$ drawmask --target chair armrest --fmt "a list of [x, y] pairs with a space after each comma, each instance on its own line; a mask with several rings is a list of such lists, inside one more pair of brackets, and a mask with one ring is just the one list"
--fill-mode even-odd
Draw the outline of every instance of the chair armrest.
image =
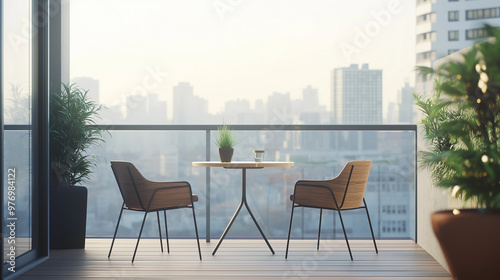
[[293, 203], [304, 206], [333, 209], [337, 209], [342, 206], [340, 205], [341, 201], [336, 196], [334, 191], [331, 186], [331, 180], [320, 180], [314, 181], [304, 180], [300, 180], [296, 182], [293, 197]]
[[153, 182], [149, 187], [144, 201], [148, 201], [147, 208], [146, 206], [147, 211], [152, 211], [155, 209], [160, 209], [182, 207], [188, 206], [193, 204], [193, 197], [191, 187], [188, 182]]

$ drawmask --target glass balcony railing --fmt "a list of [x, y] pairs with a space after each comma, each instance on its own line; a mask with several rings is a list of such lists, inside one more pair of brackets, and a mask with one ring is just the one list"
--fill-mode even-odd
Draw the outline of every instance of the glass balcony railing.
[[[265, 161], [292, 161], [296, 164], [290, 168], [275, 167], [247, 171], [248, 203], [268, 238], [286, 239], [291, 208], [290, 195], [293, 191], [295, 182], [301, 179], [329, 179], [335, 177], [348, 160], [368, 159], [373, 161], [365, 196], [374, 228], [375, 238], [399, 238], [416, 240], [416, 125], [234, 125], [238, 143], [235, 148], [234, 161], [253, 160], [253, 149], [265, 149]], [[112, 237], [122, 203], [122, 199], [109, 163], [110, 160], [124, 160], [133, 162], [147, 179], [158, 181], [171, 181], [186, 180], [192, 185], [193, 191], [201, 197], [195, 204], [199, 234], [207, 239], [219, 238], [234, 212], [241, 198], [241, 171], [218, 168], [192, 167], [192, 161], [220, 160], [214, 142], [217, 132], [217, 125], [103, 125], [111, 134], [105, 136], [106, 142], [90, 151], [99, 158], [91, 180], [84, 184], [89, 192], [87, 222], [87, 237]], [[294, 217], [293, 238], [316, 238], [319, 214], [318, 209], [299, 209]], [[191, 213], [187, 208], [167, 212], [169, 223], [169, 236], [181, 238], [194, 237]], [[343, 213], [347, 233], [350, 238], [370, 238], [370, 230], [363, 210], [354, 210]], [[227, 238], [261, 238], [246, 211], [242, 211], [229, 232]], [[135, 238], [142, 221], [142, 214], [129, 211], [123, 216], [117, 236]], [[326, 210], [323, 214], [322, 233], [323, 238], [344, 238], [336, 212]], [[155, 215], [150, 215], [146, 221], [143, 236], [156, 237], [158, 233]]]
[[[366, 200], [373, 220], [375, 235], [379, 238], [404, 238], [415, 239], [416, 125], [347, 126], [327, 125], [234, 125], [238, 141], [233, 160], [253, 160], [253, 149], [265, 149], [265, 160], [296, 162], [293, 168], [268, 168], [248, 171], [247, 178], [249, 204], [267, 235], [271, 238], [286, 238], [291, 207], [289, 198], [297, 179], [326, 179], [335, 177], [347, 161], [357, 159], [369, 159], [373, 162], [366, 193]], [[190, 182], [194, 192], [200, 196], [200, 201], [195, 204], [201, 236], [218, 239], [239, 203], [241, 194], [241, 171], [215, 168], [192, 167], [192, 161], [219, 160], [214, 140], [217, 133], [217, 125], [118, 125], [106, 126], [111, 134], [103, 145], [91, 151], [101, 158], [91, 181], [86, 184], [89, 190], [89, 203], [87, 233], [88, 237], [112, 237], [122, 200], [109, 164], [109, 160], [123, 160], [132, 161], [144, 175], [152, 180], [165, 181], [185, 180]], [[317, 235], [318, 210], [302, 208], [296, 218], [292, 237], [313, 238]], [[194, 237], [189, 210], [177, 210], [178, 213], [167, 213], [172, 225], [169, 234], [174, 237]], [[369, 230], [364, 213], [356, 210], [345, 213], [346, 228], [350, 237], [369, 237]], [[228, 233], [228, 238], [259, 238], [259, 233], [244, 210]], [[141, 213], [127, 213], [119, 229], [118, 236], [135, 237], [142, 218]], [[328, 212], [323, 219], [323, 236], [331, 238], [343, 238], [342, 230], [333, 211]], [[157, 236], [156, 219], [151, 216], [146, 222], [144, 236]]]

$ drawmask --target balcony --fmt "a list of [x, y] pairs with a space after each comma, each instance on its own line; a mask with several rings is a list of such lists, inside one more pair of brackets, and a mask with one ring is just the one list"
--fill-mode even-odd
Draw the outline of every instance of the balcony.
[[[450, 279], [445, 269], [417, 244], [416, 215], [417, 211], [416, 190], [416, 125], [234, 125], [238, 142], [233, 160], [252, 160], [252, 149], [266, 149], [266, 160], [289, 160], [295, 162], [294, 168], [268, 168], [261, 170], [253, 170], [248, 173], [249, 202], [258, 220], [276, 251], [276, 255], [271, 255], [245, 211], [241, 213], [215, 257], [210, 254], [222, 232], [239, 202], [241, 177], [237, 171], [214, 168], [192, 167], [192, 161], [219, 160], [214, 143], [217, 125], [114, 125], [105, 127], [111, 131], [104, 144], [93, 151], [100, 159], [93, 178], [87, 185], [89, 192], [87, 224], [87, 245], [85, 250], [52, 251], [50, 260], [27, 274], [22, 279], [33, 277], [70, 278], [144, 277], [159, 278], [165, 275], [186, 279], [203, 276], [215, 279], [236, 279], [256, 277], [281, 278], [328, 277], [370, 279], [393, 277], [410, 277], [436, 279]], [[129, 160], [135, 163], [145, 176], [153, 180], [188, 180], [201, 200], [195, 204], [200, 235], [207, 242], [202, 242], [203, 262], [197, 261], [190, 214], [181, 210], [169, 214], [170, 234], [172, 250], [170, 254], [160, 252], [155, 218], [148, 217], [135, 264], [129, 263], [143, 215], [127, 214], [122, 221], [113, 255], [109, 260], [107, 254], [122, 201], [109, 164], [109, 160]], [[318, 214], [314, 209], [303, 209], [295, 216], [289, 259], [283, 259], [291, 204], [288, 197], [298, 179], [322, 179], [334, 177], [346, 162], [354, 159], [372, 159], [373, 163], [365, 196], [371, 215], [380, 253], [376, 255], [369, 240], [369, 229], [364, 216], [356, 211], [346, 212], [345, 220], [347, 233], [352, 242], [354, 261], [350, 260], [336, 214], [327, 211], [323, 218], [321, 248], [317, 252], [315, 248]], [[25, 126], [7, 126], [7, 139], [22, 136]], [[22, 141], [8, 141], [17, 145], [23, 145]]]

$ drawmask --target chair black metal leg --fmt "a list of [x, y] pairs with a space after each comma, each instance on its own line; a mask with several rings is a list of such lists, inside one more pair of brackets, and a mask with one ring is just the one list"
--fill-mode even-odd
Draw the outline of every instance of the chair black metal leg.
[[202, 258], [199, 239], [198, 233], [196, 220], [194, 206], [192, 206], [193, 216], [194, 223], [196, 235], [198, 248], [199, 253], [199, 257], [201, 261], [202, 259]]
[[343, 222], [342, 215], [341, 217], [341, 212], [339, 209], [338, 211], [340, 219], [344, 234], [347, 245], [349, 252], [351, 260], [353, 260], [352, 254], [348, 240], [347, 236]]
[[120, 222], [121, 218], [124, 208], [125, 203], [123, 203], [121, 209], [119, 216], [119, 217], [115, 230], [112, 242], [109, 253], [108, 254], [108, 258], [110, 257], [114, 243], [116, 236], [117, 232]]
[[169, 243], [168, 230], [167, 221], [166, 210], [164, 210], [164, 219], [165, 223], [166, 237], [167, 248], [167, 252], [170, 253], [169, 247]]
[[145, 212], [143, 220], [140, 231], [136, 246], [134, 252], [132, 260], [132, 264], [134, 261], [137, 249], [139, 244], [140, 238], [142, 234], [143, 229], [145, 222], [148, 212]]
[[292, 223], [293, 219], [293, 215], [295, 206], [292, 206], [291, 214], [290, 219], [288, 234], [286, 249], [285, 258], [286, 260], [287, 258], [289, 245], [291, 230]]
[[160, 222], [159, 211], [156, 212], [157, 214], [158, 227], [159, 233], [160, 244], [161, 248], [161, 252], [163, 252], [162, 238], [161, 231]]
[[363, 200], [365, 207], [366, 212], [368, 219], [371, 232], [372, 238], [377, 255], [378, 254], [378, 250], [375, 239], [372, 226], [371, 221], [368, 210], [365, 200], [364, 198]]
[[322, 215], [322, 209], [321, 207], [320, 212], [319, 224], [318, 235], [317, 246], [317, 250], [319, 250], [320, 238], [321, 229]]

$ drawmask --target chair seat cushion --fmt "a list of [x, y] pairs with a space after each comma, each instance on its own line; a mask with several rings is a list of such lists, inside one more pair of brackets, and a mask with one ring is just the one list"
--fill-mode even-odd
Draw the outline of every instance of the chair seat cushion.
[[[300, 204], [298, 204], [296, 205], [299, 205], [309, 207], [317, 207], [317, 205]], [[329, 206], [330, 207], [321, 207], [319, 208], [330, 209], [335, 210], [336, 208], [337, 207], [333, 207]], [[290, 197], [290, 199], [293, 203], [294, 199], [294, 194], [291, 194]]]

